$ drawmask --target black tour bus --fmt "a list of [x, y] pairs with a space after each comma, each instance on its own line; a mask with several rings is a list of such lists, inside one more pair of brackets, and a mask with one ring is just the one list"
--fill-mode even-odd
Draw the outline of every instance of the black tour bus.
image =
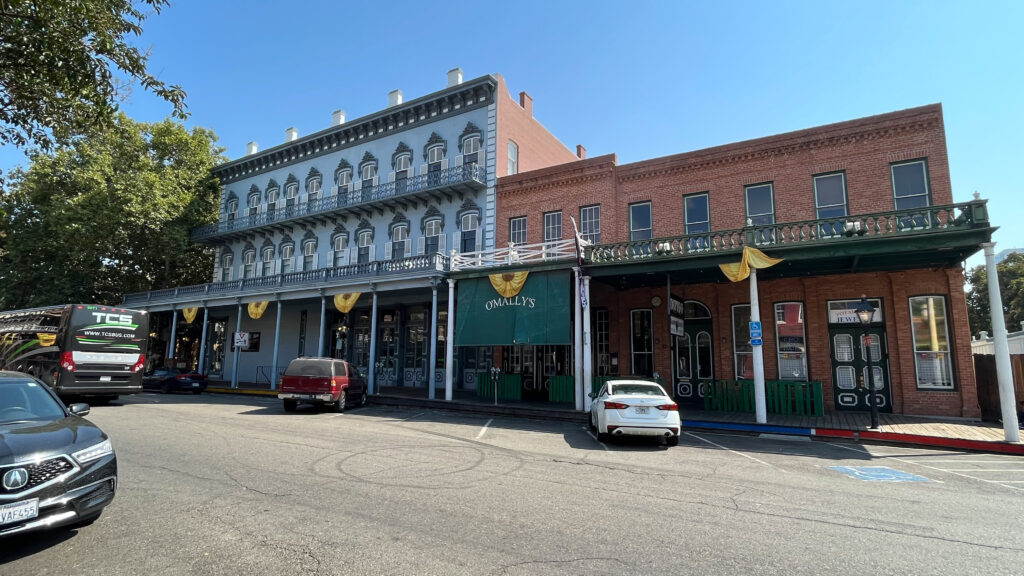
[[0, 312], [0, 370], [11, 370], [27, 373], [45, 382], [61, 396], [89, 396], [98, 401], [110, 400], [124, 394], [131, 394], [141, 391], [142, 373], [149, 333], [147, 312], [99, 305], [68, 304], [40, 308]]

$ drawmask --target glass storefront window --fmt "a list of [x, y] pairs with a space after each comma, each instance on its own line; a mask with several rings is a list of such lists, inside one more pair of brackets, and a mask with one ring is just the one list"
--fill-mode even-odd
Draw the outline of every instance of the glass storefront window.
[[954, 385], [952, 374], [951, 354], [948, 337], [949, 331], [948, 327], [945, 300], [943, 296], [922, 296], [909, 298], [912, 334], [913, 338], [917, 388], [944, 389], [951, 389]]
[[806, 341], [803, 304], [799, 302], [784, 302], [774, 304], [779, 380], [807, 381], [807, 371]]
[[753, 357], [749, 334], [750, 305], [733, 305], [732, 310], [735, 378], [740, 379], [753, 379]]

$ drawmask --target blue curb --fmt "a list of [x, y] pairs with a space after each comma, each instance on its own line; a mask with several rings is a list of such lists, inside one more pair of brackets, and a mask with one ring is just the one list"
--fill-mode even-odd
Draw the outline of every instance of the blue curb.
[[812, 428], [791, 427], [784, 426], [749, 424], [743, 424], [727, 423], [704, 421], [695, 421], [683, 420], [681, 426], [706, 429], [717, 429], [737, 431], [757, 432], [800, 435], [812, 436], [814, 432]]

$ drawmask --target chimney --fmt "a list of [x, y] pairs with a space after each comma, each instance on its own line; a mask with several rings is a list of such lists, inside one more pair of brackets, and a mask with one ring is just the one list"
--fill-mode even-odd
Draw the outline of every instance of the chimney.
[[519, 93], [519, 103], [522, 108], [532, 117], [532, 99], [525, 91]]
[[254, 141], [249, 141], [246, 146], [246, 155], [252, 155], [258, 153], [258, 144]]
[[333, 112], [331, 116], [332, 120], [331, 122], [331, 126], [337, 126], [343, 124], [345, 120], [345, 112], [339, 109]]
[[582, 160], [586, 158], [586, 150], [583, 146], [578, 144], [576, 147], [576, 154], [578, 158]]
[[462, 72], [461, 68], [457, 67], [452, 69], [447, 72], [447, 86], [445, 87], [450, 87], [458, 85], [462, 83]]
[[401, 90], [395, 90], [389, 91], [388, 96], [388, 107], [391, 107], [402, 104], [402, 94]]
[[289, 142], [297, 140], [298, 136], [298, 132], [293, 126], [285, 130], [286, 138], [285, 142]]

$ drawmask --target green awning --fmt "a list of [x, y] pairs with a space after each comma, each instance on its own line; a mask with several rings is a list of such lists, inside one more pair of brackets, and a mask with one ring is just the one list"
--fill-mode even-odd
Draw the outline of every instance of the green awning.
[[[463, 280], [458, 283], [455, 335], [455, 346], [490, 346], [523, 344], [536, 345], [567, 345], [571, 343], [570, 308], [571, 283], [567, 271], [530, 273], [519, 291], [511, 287], [504, 296], [497, 291], [488, 277]], [[506, 283], [513, 284], [511, 274], [499, 275], [506, 277]], [[496, 282], [501, 283], [501, 279], [496, 277]]]

